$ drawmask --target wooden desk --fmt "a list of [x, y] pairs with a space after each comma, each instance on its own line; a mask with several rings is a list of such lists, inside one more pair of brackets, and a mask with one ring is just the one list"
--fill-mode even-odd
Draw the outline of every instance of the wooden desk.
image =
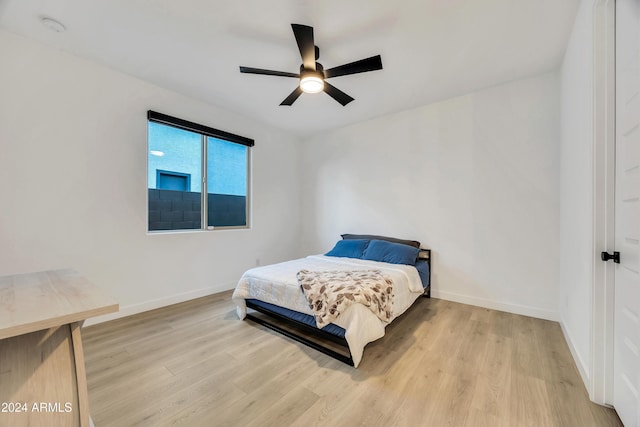
[[118, 311], [118, 303], [104, 294], [94, 285], [73, 270], [58, 270], [0, 277], [0, 427], [37, 426], [50, 427], [89, 426], [89, 407], [83, 351], [80, 330], [83, 321], [87, 318]]

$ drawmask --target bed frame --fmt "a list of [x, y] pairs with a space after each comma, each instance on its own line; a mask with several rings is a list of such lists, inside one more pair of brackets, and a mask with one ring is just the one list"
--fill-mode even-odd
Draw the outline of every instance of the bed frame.
[[[247, 300], [245, 305], [249, 308], [266, 316], [257, 316], [247, 311], [246, 318], [284, 335], [351, 366], [355, 366], [353, 362], [346, 339], [321, 329], [309, 325], [300, 321], [293, 319]], [[426, 260], [429, 266], [429, 285], [424, 289], [423, 297], [431, 298], [431, 249], [421, 249], [421, 252], [427, 255], [422, 258]], [[309, 335], [321, 341], [328, 341], [333, 343], [344, 349], [344, 352], [337, 351], [315, 340], [308, 338]], [[291, 327], [284, 327], [277, 323], [283, 323]]]

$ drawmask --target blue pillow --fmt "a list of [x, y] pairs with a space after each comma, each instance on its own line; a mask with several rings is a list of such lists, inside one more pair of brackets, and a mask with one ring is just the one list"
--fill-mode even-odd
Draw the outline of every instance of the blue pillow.
[[371, 240], [365, 250], [362, 259], [398, 264], [415, 265], [419, 251], [419, 249], [411, 246], [379, 240]]
[[369, 243], [369, 240], [353, 239], [355, 240], [342, 240], [338, 241], [332, 250], [325, 254], [326, 256], [343, 257], [356, 258], [360, 259], [362, 256]]

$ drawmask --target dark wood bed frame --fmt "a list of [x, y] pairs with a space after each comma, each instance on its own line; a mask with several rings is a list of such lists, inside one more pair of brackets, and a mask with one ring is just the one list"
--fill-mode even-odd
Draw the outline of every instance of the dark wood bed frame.
[[[346, 339], [288, 317], [264, 307], [253, 304], [251, 301], [247, 300], [245, 305], [249, 308], [265, 315], [266, 316], [257, 316], [247, 311], [246, 318], [295, 340], [351, 366], [355, 366], [353, 362]], [[426, 260], [429, 266], [429, 284], [425, 289], [423, 297], [430, 298], [431, 294], [431, 249], [421, 249], [421, 251], [426, 253]], [[339, 345], [341, 349], [344, 348], [344, 352], [340, 352], [333, 349], [326, 345], [322, 345], [321, 341], [327, 341]], [[284, 327], [277, 323], [283, 323], [290, 326], [290, 328]], [[317, 340], [310, 339], [309, 335], [317, 339]]]

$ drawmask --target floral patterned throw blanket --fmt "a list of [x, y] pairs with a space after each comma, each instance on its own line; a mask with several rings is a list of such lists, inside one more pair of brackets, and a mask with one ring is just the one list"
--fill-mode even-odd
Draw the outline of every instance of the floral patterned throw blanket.
[[368, 307], [380, 320], [387, 322], [392, 318], [393, 290], [393, 281], [379, 270], [327, 271], [316, 271], [302, 270], [297, 273], [297, 280], [314, 314], [318, 328], [322, 328], [338, 317], [346, 308], [355, 303], [359, 303]]

